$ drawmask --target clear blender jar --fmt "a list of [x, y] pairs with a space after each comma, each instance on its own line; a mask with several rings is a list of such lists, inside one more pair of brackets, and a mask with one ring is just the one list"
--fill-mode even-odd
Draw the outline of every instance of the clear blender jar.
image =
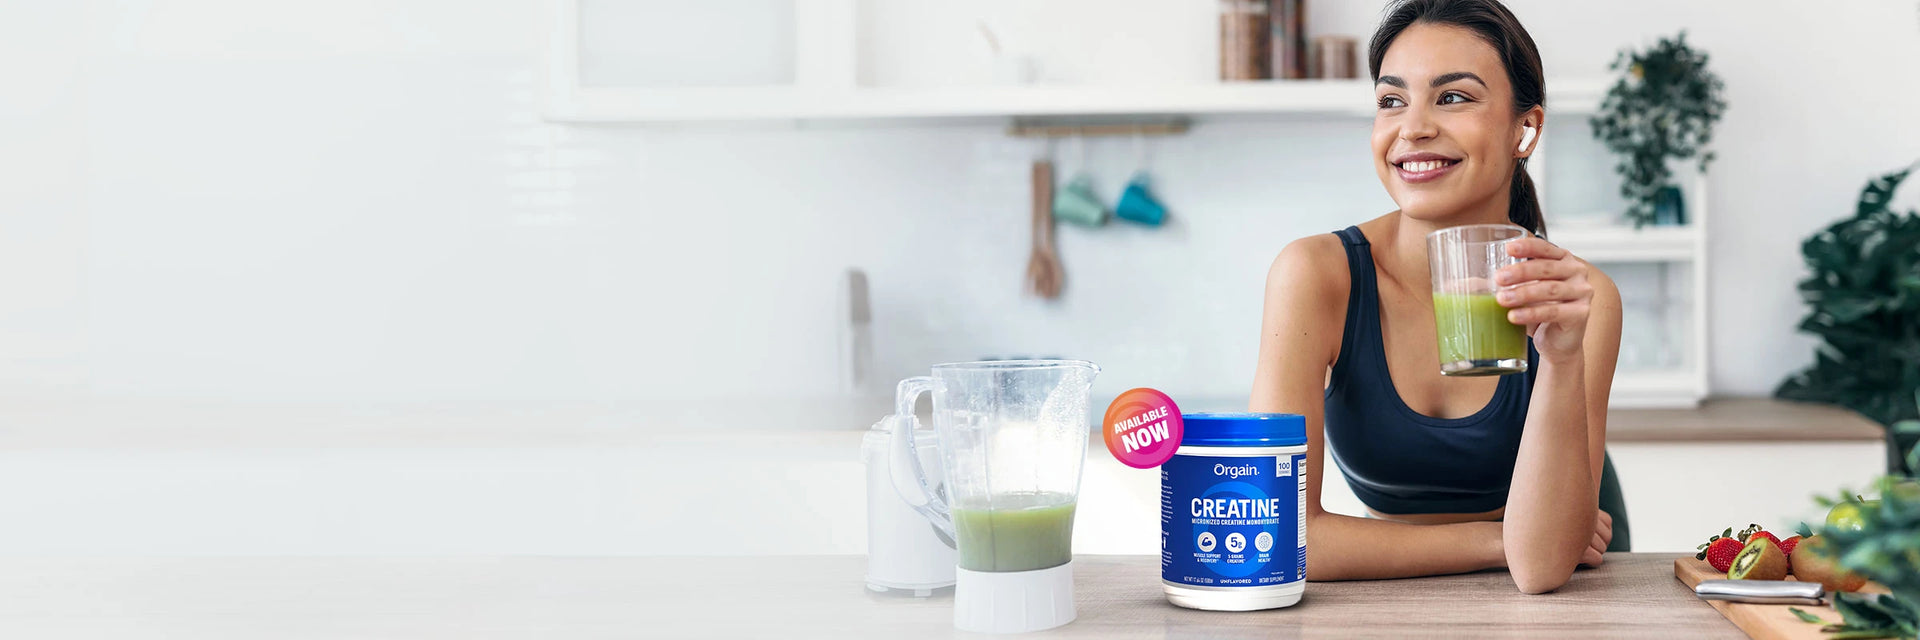
[[[932, 376], [904, 379], [898, 386], [892, 431], [894, 481], [904, 500], [955, 540], [959, 552], [955, 589], [955, 626], [963, 630], [996, 633], [1035, 631], [1063, 625], [1074, 619], [1071, 541], [1073, 519], [1090, 430], [1089, 395], [1098, 367], [1089, 362], [1068, 360], [1025, 360], [941, 364], [932, 368]], [[919, 463], [913, 406], [921, 393], [933, 393], [932, 421], [943, 469], [930, 472]]]

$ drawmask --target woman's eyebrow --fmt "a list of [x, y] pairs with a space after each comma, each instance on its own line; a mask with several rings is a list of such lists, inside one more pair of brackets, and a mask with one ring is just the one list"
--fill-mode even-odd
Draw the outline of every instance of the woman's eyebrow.
[[1434, 78], [1429, 86], [1438, 87], [1461, 80], [1471, 80], [1486, 87], [1486, 83], [1480, 77], [1473, 73], [1461, 71], [1443, 74]]
[[[1443, 74], [1434, 78], [1429, 86], [1437, 87], [1461, 80], [1471, 80], [1485, 87], [1486, 83], [1478, 75], [1471, 72], [1460, 71]], [[1384, 84], [1403, 89], [1408, 88], [1408, 83], [1398, 76], [1386, 75], [1378, 78], [1375, 85]]]

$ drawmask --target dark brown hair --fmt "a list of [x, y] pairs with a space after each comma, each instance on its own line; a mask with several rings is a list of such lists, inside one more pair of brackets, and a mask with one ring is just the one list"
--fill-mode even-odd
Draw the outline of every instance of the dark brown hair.
[[[1449, 25], [1469, 30], [1493, 47], [1503, 63], [1514, 94], [1514, 114], [1520, 114], [1535, 106], [1544, 106], [1544, 79], [1543, 66], [1535, 43], [1513, 14], [1497, 0], [1396, 0], [1385, 10], [1385, 16], [1369, 42], [1369, 68], [1372, 79], [1379, 80], [1381, 62], [1388, 47], [1407, 28], [1415, 24]], [[1525, 158], [1518, 158], [1515, 163], [1511, 180], [1509, 212], [1509, 221], [1540, 235], [1545, 236], [1546, 225], [1534, 185], [1525, 168]]]

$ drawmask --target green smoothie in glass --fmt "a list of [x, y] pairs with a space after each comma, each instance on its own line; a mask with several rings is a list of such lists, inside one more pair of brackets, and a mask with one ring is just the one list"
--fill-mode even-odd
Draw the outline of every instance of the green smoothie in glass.
[[1071, 560], [1071, 535], [1075, 504], [1073, 496], [1059, 493], [1011, 493], [992, 495], [990, 504], [958, 504], [952, 511], [960, 557], [959, 568], [973, 571], [1005, 572], [1044, 569], [1063, 565]]
[[[1508, 309], [1497, 302], [1493, 294], [1470, 294], [1434, 293], [1433, 298], [1442, 372], [1451, 375], [1489, 375], [1509, 372], [1502, 370], [1473, 371], [1477, 368], [1488, 369], [1487, 363], [1505, 361], [1525, 361], [1527, 357], [1527, 338], [1524, 327], [1510, 323], [1507, 318]], [[1491, 369], [1503, 369], [1495, 364]], [[1447, 371], [1451, 366], [1457, 371]]]

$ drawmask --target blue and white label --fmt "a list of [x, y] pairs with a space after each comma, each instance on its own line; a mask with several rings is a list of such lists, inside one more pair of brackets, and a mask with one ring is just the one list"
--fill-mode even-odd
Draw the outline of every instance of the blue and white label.
[[1305, 454], [1286, 456], [1200, 456], [1176, 455], [1161, 466], [1162, 578], [1169, 583], [1211, 587], [1260, 587], [1303, 581], [1306, 561], [1304, 526], [1305, 484], [1298, 479], [1305, 468]]

